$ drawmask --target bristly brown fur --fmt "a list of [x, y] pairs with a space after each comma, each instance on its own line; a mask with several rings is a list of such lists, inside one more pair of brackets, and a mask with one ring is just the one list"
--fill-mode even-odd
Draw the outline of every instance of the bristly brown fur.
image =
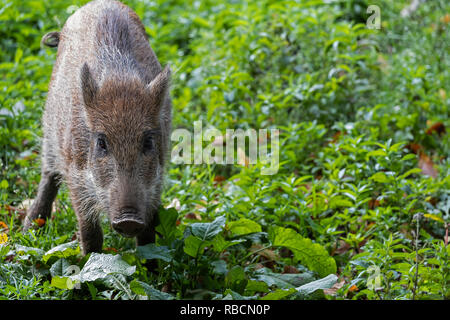
[[171, 123], [171, 101], [169, 93], [170, 67], [162, 69], [148, 42], [144, 27], [135, 13], [129, 8], [117, 1], [109, 0], [97, 0], [89, 3], [75, 12], [68, 20], [58, 36], [58, 53], [52, 75], [43, 119], [44, 133], [42, 151], [42, 175], [36, 200], [27, 215], [25, 229], [29, 228], [33, 220], [39, 217], [48, 218], [61, 178], [67, 183], [73, 207], [78, 219], [80, 240], [84, 253], [101, 250], [103, 238], [98, 218], [99, 212], [107, 212], [114, 229], [127, 236], [136, 236], [139, 245], [154, 241], [153, 217], [160, 204], [162, 177], [168, 146]]

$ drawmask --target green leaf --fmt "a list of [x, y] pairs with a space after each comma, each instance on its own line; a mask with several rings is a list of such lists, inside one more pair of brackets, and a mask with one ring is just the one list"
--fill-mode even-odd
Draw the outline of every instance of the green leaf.
[[125, 296], [127, 300], [128, 299], [133, 299], [133, 296], [132, 291], [128, 282], [127, 281], [126, 277], [122, 274], [118, 273], [114, 273], [112, 274], [108, 274], [103, 280], [102, 278], [102, 283], [111, 288], [118, 290], [121, 294], [121, 296]]
[[334, 209], [334, 208], [343, 207], [352, 207], [353, 205], [353, 203], [347, 199], [346, 199], [341, 196], [336, 196], [330, 199], [330, 207]]
[[91, 255], [79, 274], [69, 277], [73, 280], [77, 280], [81, 282], [94, 281], [100, 279], [105, 279], [108, 275], [113, 274], [121, 274], [127, 276], [131, 275], [136, 271], [136, 266], [131, 266], [122, 259], [119, 255], [115, 255], [95, 253], [91, 253]]
[[257, 296], [245, 296], [238, 293], [228, 288], [228, 289], [225, 290], [223, 300], [256, 300], [257, 298]]
[[35, 256], [40, 259], [44, 254], [44, 252], [42, 249], [24, 246], [20, 245], [16, 245], [15, 248], [16, 253], [20, 255], [31, 255]]
[[178, 216], [178, 212], [173, 208], [166, 209], [161, 207], [158, 213], [158, 217], [159, 223], [154, 229], [163, 236], [167, 243], [169, 243], [175, 238], [176, 230], [176, 223]]
[[138, 257], [145, 259], [159, 259], [164, 261], [169, 262], [173, 259], [173, 254], [174, 250], [169, 248], [165, 246], [159, 246], [153, 243], [151, 243], [144, 246], [138, 246], [136, 252]]
[[294, 253], [294, 257], [298, 260], [310, 270], [318, 273], [319, 277], [324, 277], [329, 274], [333, 274], [337, 272], [336, 262], [320, 244], [314, 243], [309, 238], [304, 238], [292, 229], [280, 227], [275, 227], [270, 234], [273, 246], [280, 246], [288, 248]]
[[251, 220], [245, 218], [239, 219], [241, 220], [231, 222], [228, 224], [228, 228], [232, 234], [237, 235], [243, 235], [251, 233], [260, 232], [262, 231], [261, 226], [257, 223]]
[[225, 275], [228, 271], [227, 264], [224, 260], [218, 259], [220, 260], [213, 261], [210, 263], [213, 268], [213, 272], [220, 275]]
[[68, 243], [66, 243], [62, 244], [55, 247], [46, 252], [41, 260], [45, 263], [51, 258], [55, 257], [58, 258], [65, 258], [76, 255], [80, 253], [80, 250], [77, 239], [73, 241]]
[[139, 295], [147, 295], [150, 300], [173, 300], [176, 298], [171, 295], [167, 293], [158, 290], [144, 282], [135, 279], [130, 283], [130, 287], [133, 292]]
[[200, 254], [202, 253], [208, 242], [203, 241], [196, 237], [192, 235], [190, 235], [185, 239], [184, 244], [184, 252], [190, 256], [194, 258], [195, 258]]
[[265, 268], [262, 268], [255, 271], [254, 279], [265, 282], [269, 286], [274, 286], [285, 289], [288, 288], [293, 288], [309, 282], [314, 281], [314, 278], [312, 274], [307, 272], [303, 273], [295, 274], [282, 274], [273, 272], [269, 269]]
[[55, 276], [51, 278], [51, 283], [50, 285], [57, 288], [66, 290], [69, 289], [68, 286], [68, 279], [70, 278], [66, 277]]
[[296, 293], [296, 289], [292, 288], [288, 289], [277, 289], [277, 290], [270, 293], [261, 298], [260, 300], [281, 300], [293, 294], [294, 293]]
[[204, 241], [211, 240], [218, 234], [223, 230], [226, 221], [225, 216], [222, 216], [218, 217], [213, 221], [209, 223], [193, 223], [191, 226], [192, 234], [198, 238]]
[[210, 242], [216, 252], [222, 252], [227, 248], [242, 242], [246, 240], [243, 239], [229, 241], [225, 240], [225, 238], [221, 235], [219, 234]]
[[8, 181], [6, 180], [2, 180], [0, 183], [0, 189], [7, 189], [9, 185]]
[[368, 179], [370, 179], [380, 183], [386, 183], [390, 182], [390, 180], [387, 175], [383, 172], [377, 172]]
[[422, 172], [422, 169], [418, 168], [414, 168], [407, 171], [407, 172], [397, 178], [400, 180], [404, 179], [413, 174], [420, 173]]
[[20, 63], [21, 60], [23, 55], [23, 51], [19, 46], [16, 51], [14, 60], [16, 64]]
[[249, 280], [245, 289], [246, 292], [254, 293], [257, 292], [268, 293], [269, 291], [269, 287], [267, 283], [263, 281], [253, 280]]
[[337, 282], [338, 278], [335, 274], [331, 274], [326, 277], [309, 283], [301, 286], [295, 289], [302, 295], [309, 295], [313, 293], [317, 290], [329, 289], [330, 288]]
[[52, 277], [59, 276], [67, 276], [71, 274], [66, 274], [67, 269], [70, 267], [70, 264], [66, 259], [62, 258], [58, 260], [51, 266], [50, 271], [50, 273]]
[[91, 295], [92, 300], [96, 300], [97, 296], [98, 290], [94, 285], [95, 284], [90, 283], [86, 283], [88, 287], [88, 289]]
[[236, 265], [229, 271], [225, 278], [225, 283], [226, 287], [241, 294], [243, 293], [247, 284], [248, 280], [244, 270], [241, 266]]

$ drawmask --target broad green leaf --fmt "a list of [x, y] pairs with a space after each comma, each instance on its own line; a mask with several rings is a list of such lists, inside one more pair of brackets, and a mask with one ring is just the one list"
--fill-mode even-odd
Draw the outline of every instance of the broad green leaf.
[[211, 240], [218, 234], [223, 230], [226, 221], [225, 216], [222, 216], [218, 217], [213, 221], [209, 223], [193, 223], [191, 226], [192, 234], [198, 238], [204, 241]]
[[257, 295], [251, 296], [245, 296], [238, 293], [230, 289], [226, 289], [224, 293], [224, 297], [223, 300], [255, 300], [257, 299]]
[[44, 251], [42, 249], [24, 246], [20, 245], [16, 245], [15, 248], [16, 253], [20, 255], [25, 255], [29, 254], [37, 257], [40, 258], [44, 255]]
[[318, 273], [320, 277], [324, 277], [329, 274], [333, 274], [337, 272], [336, 262], [320, 244], [314, 243], [309, 238], [304, 238], [293, 229], [280, 227], [275, 227], [270, 234], [273, 246], [280, 246], [289, 248], [293, 252], [296, 259], [298, 260], [310, 270]]
[[228, 228], [232, 234], [237, 235], [243, 235], [251, 233], [260, 232], [262, 231], [261, 226], [257, 223], [251, 220], [244, 218], [241, 219], [237, 221], [233, 221], [228, 224]]
[[50, 269], [50, 275], [51, 273], [52, 277], [59, 276], [68, 276], [71, 274], [66, 274], [67, 268], [69, 268], [70, 264], [66, 259], [62, 258], [53, 263], [53, 264]]
[[330, 207], [334, 209], [334, 208], [341, 207], [352, 207], [353, 205], [353, 204], [350, 200], [346, 199], [341, 196], [336, 196], [330, 199]]
[[223, 260], [220, 259], [220, 260], [213, 261], [210, 263], [213, 268], [213, 272], [217, 274], [224, 275], [228, 272], [227, 263]]
[[147, 295], [150, 300], [173, 300], [176, 298], [171, 295], [167, 293], [158, 290], [144, 282], [135, 279], [130, 283], [130, 287], [133, 292], [139, 295]]
[[50, 285], [57, 288], [66, 290], [69, 289], [68, 286], [68, 279], [70, 278], [66, 277], [55, 276], [51, 278], [51, 283]]
[[268, 293], [269, 291], [269, 287], [267, 283], [263, 281], [253, 280], [249, 280], [245, 289], [246, 293], [247, 291], [252, 293], [257, 292]]
[[309, 283], [301, 286], [295, 289], [302, 295], [309, 295], [316, 291], [317, 290], [329, 289], [330, 288], [337, 282], [338, 278], [335, 274], [331, 274], [326, 277]]
[[243, 293], [247, 284], [248, 280], [244, 270], [241, 266], [236, 265], [229, 271], [225, 278], [225, 283], [226, 287], [241, 294]]
[[158, 216], [159, 224], [155, 227], [156, 231], [160, 233], [167, 242], [169, 243], [174, 239], [176, 230], [176, 221], [178, 217], [178, 212], [173, 208], [165, 209], [162, 206], [158, 212]]
[[81, 282], [94, 281], [100, 279], [105, 279], [108, 275], [113, 274], [121, 274], [127, 276], [131, 275], [136, 271], [136, 266], [131, 266], [122, 259], [119, 255], [115, 255], [95, 253], [91, 253], [91, 255], [79, 274], [69, 277], [73, 280], [77, 280]]
[[422, 172], [422, 169], [418, 168], [414, 168], [407, 171], [407, 172], [397, 178], [400, 180], [404, 179], [413, 174], [420, 173]]
[[45, 253], [42, 259], [45, 264], [49, 259], [54, 257], [59, 258], [65, 258], [76, 255], [80, 253], [80, 250], [77, 239], [73, 241], [68, 243], [61, 244], [51, 249]]
[[390, 182], [390, 180], [387, 175], [383, 172], [378, 172], [376, 173], [370, 177], [370, 179], [380, 183], [386, 183]]
[[198, 255], [203, 253], [203, 249], [205, 248], [208, 243], [208, 242], [203, 241], [196, 237], [192, 235], [189, 235], [184, 241], [185, 245], [184, 246], [184, 252], [190, 256], [194, 258], [196, 258]]
[[314, 277], [311, 273], [287, 274], [275, 273], [266, 268], [262, 268], [255, 271], [254, 279], [265, 282], [269, 286], [275, 286], [279, 288], [283, 288], [283, 289], [296, 287], [309, 282], [314, 281]]
[[102, 278], [102, 283], [111, 288], [118, 290], [122, 295], [122, 299], [133, 299], [133, 294], [130, 285], [127, 281], [126, 277], [122, 274], [116, 273], [112, 273], [114, 274], [108, 274], [103, 280]]
[[261, 298], [259, 299], [262, 300], [281, 300], [295, 293], [296, 293], [296, 289], [292, 288], [288, 288], [290, 289], [278, 289], [268, 294]]
[[241, 239], [229, 241], [225, 240], [225, 238], [220, 234], [219, 234], [209, 243], [211, 243], [214, 249], [214, 251], [219, 252], [219, 253], [224, 251], [227, 248], [242, 242], [246, 240], [242, 239]]
[[138, 246], [136, 252], [138, 257], [145, 259], [159, 259], [164, 261], [169, 262], [172, 260], [173, 256], [173, 249], [169, 249], [168, 247], [164, 246], [159, 246], [153, 243], [151, 243], [144, 246]]

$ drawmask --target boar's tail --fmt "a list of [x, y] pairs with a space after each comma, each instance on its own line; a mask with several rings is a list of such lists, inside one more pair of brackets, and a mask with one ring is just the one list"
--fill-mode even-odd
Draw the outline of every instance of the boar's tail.
[[53, 48], [58, 46], [60, 38], [60, 32], [54, 31], [56, 32], [50, 32], [44, 35], [41, 40], [41, 44]]

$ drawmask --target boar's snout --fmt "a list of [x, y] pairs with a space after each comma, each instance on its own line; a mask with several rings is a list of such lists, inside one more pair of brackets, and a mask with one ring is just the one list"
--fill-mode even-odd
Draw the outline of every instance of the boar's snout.
[[137, 210], [133, 208], [127, 207], [120, 210], [120, 215], [112, 221], [112, 225], [113, 229], [122, 235], [126, 237], [135, 237], [143, 231], [145, 227], [145, 223], [139, 217]]

